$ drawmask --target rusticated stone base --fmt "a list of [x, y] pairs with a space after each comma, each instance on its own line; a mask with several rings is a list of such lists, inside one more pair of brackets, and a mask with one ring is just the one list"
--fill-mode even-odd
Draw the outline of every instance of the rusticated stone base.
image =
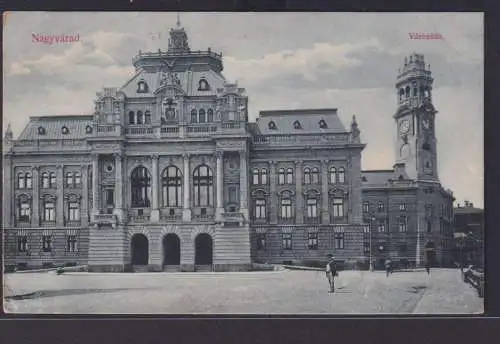
[[220, 272], [227, 272], [246, 271], [250, 271], [252, 268], [251, 264], [215, 264], [213, 267], [213, 271]]
[[131, 270], [127, 265], [123, 265], [119, 264], [120, 265], [93, 265], [95, 266], [89, 265], [88, 267], [88, 271], [91, 272], [124, 272], [131, 271]]

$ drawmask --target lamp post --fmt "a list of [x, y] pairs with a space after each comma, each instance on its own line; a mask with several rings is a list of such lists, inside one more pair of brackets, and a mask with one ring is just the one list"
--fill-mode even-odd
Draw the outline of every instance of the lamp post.
[[369, 240], [370, 249], [369, 254], [370, 252], [369, 261], [369, 267], [370, 271], [374, 271], [373, 260], [372, 252], [373, 248], [372, 243], [372, 237], [373, 223], [376, 220], [373, 214], [371, 212], [370, 215], [370, 221]]

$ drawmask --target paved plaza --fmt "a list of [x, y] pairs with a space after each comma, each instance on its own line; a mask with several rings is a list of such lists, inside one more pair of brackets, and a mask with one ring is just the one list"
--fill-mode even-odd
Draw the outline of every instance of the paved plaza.
[[429, 277], [425, 272], [398, 272], [386, 277], [384, 272], [353, 271], [342, 271], [337, 281], [337, 291], [333, 294], [328, 294], [328, 284], [323, 271], [287, 271], [224, 273], [70, 273], [58, 275], [52, 272], [36, 273], [18, 273], [5, 275], [5, 311], [14, 313], [127, 314], [475, 314], [483, 312], [483, 300], [478, 297], [475, 290], [462, 281], [458, 270], [446, 269], [435, 269]]

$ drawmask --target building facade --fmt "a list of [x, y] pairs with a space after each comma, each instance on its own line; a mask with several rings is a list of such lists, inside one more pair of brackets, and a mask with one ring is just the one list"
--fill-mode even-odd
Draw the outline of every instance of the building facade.
[[480, 208], [475, 207], [473, 203], [466, 200], [463, 205], [458, 204], [454, 210], [455, 232], [455, 251], [453, 257], [455, 262], [462, 266], [466, 266], [470, 264], [480, 268], [484, 268], [484, 210]]
[[[4, 264], [9, 267], [28, 268], [80, 264], [88, 265], [90, 271], [144, 271], [247, 270], [253, 262], [280, 263], [300, 263], [323, 261], [330, 252], [340, 261], [366, 261], [371, 256], [381, 258], [402, 242], [408, 242], [407, 256], [418, 264], [427, 244], [444, 242], [447, 231], [437, 232], [433, 226], [439, 221], [434, 208], [445, 204], [453, 197], [440, 186], [437, 176], [433, 127], [424, 134], [416, 127], [424, 118], [433, 125], [435, 110], [427, 111], [431, 96], [419, 95], [422, 104], [401, 105], [395, 118], [399, 129], [404, 118], [412, 119], [402, 141], [411, 146], [391, 171], [361, 171], [361, 153], [364, 147], [355, 117], [346, 130], [335, 109], [311, 109], [261, 112], [255, 123], [248, 123], [248, 98], [243, 88], [226, 80], [222, 73], [222, 55], [211, 51], [191, 51], [184, 28], [171, 29], [168, 50], [138, 54], [133, 60], [136, 74], [120, 88], [106, 88], [97, 94], [94, 115], [32, 117], [17, 140], [8, 129], [4, 141], [4, 199], [3, 218], [5, 251]], [[379, 220], [385, 215], [388, 231], [373, 231], [366, 218], [371, 206], [385, 201], [385, 210], [374, 215]], [[407, 230], [398, 232], [401, 203], [406, 202]], [[445, 264], [444, 251], [436, 248], [436, 264]], [[374, 251], [383, 238], [387, 238], [387, 250]], [[430, 223], [432, 230], [421, 230], [419, 226]], [[430, 72], [425, 71], [428, 83], [421, 87], [430, 87]], [[430, 145], [434, 152], [419, 147], [423, 144]], [[372, 245], [366, 247], [367, 233]], [[420, 234], [415, 241], [411, 233]]]

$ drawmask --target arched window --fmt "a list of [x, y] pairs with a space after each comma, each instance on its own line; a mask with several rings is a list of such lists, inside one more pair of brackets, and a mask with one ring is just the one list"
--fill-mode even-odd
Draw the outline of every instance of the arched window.
[[261, 171], [261, 181], [260, 181], [262, 185], [267, 185], [267, 170], [266, 168], [262, 168]]
[[24, 173], [19, 173], [18, 176], [18, 188], [20, 189], [24, 189], [25, 187], [25, 177]]
[[133, 171], [131, 177], [131, 206], [135, 208], [150, 207], [151, 184], [150, 186], [151, 178], [148, 169], [143, 166], [137, 166]]
[[252, 177], [253, 183], [254, 185], [258, 185], [259, 183], [259, 171], [258, 169], [254, 169], [253, 172], [252, 176], [253, 178]]
[[306, 167], [304, 170], [304, 183], [307, 184], [311, 184], [311, 172], [310, 168]]
[[149, 110], [146, 110], [144, 116], [145, 116], [144, 119], [144, 123], [147, 124], [151, 124], [151, 114]]
[[413, 87], [413, 92], [412, 96], [415, 97], [419, 96], [418, 95], [418, 90], [416, 86]]
[[285, 172], [284, 168], [280, 168], [278, 172], [278, 183], [281, 184], [285, 184]]
[[272, 130], [273, 130], [277, 129], [276, 125], [274, 121], [270, 121], [268, 124], [268, 128]]
[[18, 221], [23, 222], [30, 222], [31, 218], [31, 202], [29, 198], [25, 195], [20, 195], [19, 200]]
[[199, 123], [204, 123], [206, 122], [205, 111], [204, 109], [200, 109], [199, 112]]
[[299, 121], [295, 121], [293, 125], [294, 125], [294, 129], [302, 129], [302, 127]]
[[265, 219], [267, 218], [266, 209], [266, 201], [265, 197], [262, 196], [264, 195], [260, 195], [259, 198], [254, 199], [254, 215], [255, 219]]
[[137, 111], [137, 123], [135, 124], [143, 124], [143, 115], [142, 111]]
[[280, 210], [281, 218], [284, 219], [288, 219], [292, 218], [292, 200], [291, 195], [289, 191], [283, 191], [281, 195], [280, 205], [281, 209]]
[[48, 222], [54, 222], [56, 219], [55, 210], [55, 197], [47, 195], [43, 197], [43, 221]]
[[426, 87], [424, 92], [424, 96], [427, 98], [430, 98], [430, 89], [427, 87]]
[[80, 186], [81, 184], [81, 174], [79, 172], [75, 172], [74, 177], [74, 182], [76, 186]]
[[333, 216], [336, 217], [344, 217], [344, 199], [339, 197], [333, 199]]
[[313, 168], [311, 171], [311, 182], [314, 184], [318, 184], [319, 182], [319, 172], [318, 168]]
[[335, 167], [331, 167], [329, 171], [329, 176], [330, 182], [331, 184], [335, 184], [337, 180], [337, 172]]
[[181, 192], [182, 178], [180, 170], [175, 166], [169, 166], [162, 172], [162, 199], [164, 207], [181, 207]]
[[318, 211], [317, 211], [319, 199], [319, 195], [315, 192], [309, 192], [307, 195], [306, 203], [307, 209], [307, 218], [317, 218], [318, 216]]
[[401, 102], [404, 98], [404, 93], [405, 93], [403, 88], [401, 88], [399, 92], [399, 99]]
[[213, 115], [213, 111], [212, 109], [208, 109], [207, 112], [207, 122], [213, 122], [214, 120]]
[[43, 172], [45, 173], [42, 173], [42, 188], [48, 188], [50, 187], [50, 183], [49, 174], [47, 172]]
[[67, 207], [68, 220], [71, 221], [80, 221], [80, 203], [78, 199], [73, 195], [72, 194], [68, 200]]
[[30, 174], [29, 172], [25, 174], [25, 178], [26, 188], [30, 189], [31, 187], [32, 189], [32, 177], [31, 172]]
[[384, 203], [380, 202], [378, 204], [378, 212], [384, 212], [384, 207], [385, 209]]
[[425, 86], [420, 86], [419, 91], [421, 97], [424, 97], [425, 96], [424, 87]]
[[50, 175], [50, 188], [56, 187], [56, 174], [53, 172], [51, 172]]
[[327, 127], [327, 125], [325, 121], [324, 120], [320, 120], [319, 123], [319, 127], [323, 129], [326, 129]]
[[197, 120], [198, 118], [196, 109], [192, 109], [191, 112], [191, 123], [195, 123], [199, 122]]
[[286, 183], [288, 184], [292, 184], [293, 182], [293, 170], [292, 168], [288, 168], [286, 174]]
[[340, 167], [338, 173], [338, 182], [341, 183], [345, 183], [345, 171], [344, 167]]
[[66, 186], [68, 187], [72, 187], [74, 182], [73, 181], [73, 176], [72, 172], [67, 172], [66, 175]]
[[213, 177], [211, 169], [207, 165], [203, 164], [195, 169], [193, 173], [193, 178], [194, 196], [195, 206], [202, 207], [209, 206], [213, 204]]
[[410, 96], [410, 88], [408, 85], [405, 90], [405, 94], [406, 98], [409, 98]]
[[130, 111], [129, 114], [129, 124], [135, 124], [135, 115], [133, 111]]

